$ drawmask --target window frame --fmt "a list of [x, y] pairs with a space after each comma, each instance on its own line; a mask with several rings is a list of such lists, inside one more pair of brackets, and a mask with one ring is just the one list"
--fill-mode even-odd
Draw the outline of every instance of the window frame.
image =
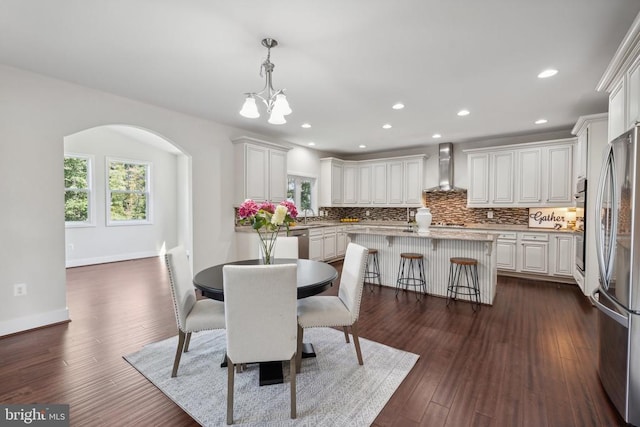
[[[290, 179], [293, 178], [296, 182], [296, 189], [301, 188], [301, 181], [307, 180], [311, 180], [311, 208], [313, 212], [313, 215], [308, 215], [307, 217], [318, 217], [318, 197], [317, 193], [318, 179], [316, 176], [308, 174], [298, 173], [293, 172], [287, 174], [287, 194], [288, 192], [288, 184]], [[304, 217], [304, 212], [301, 206], [301, 200], [296, 199], [300, 197], [300, 192], [297, 190], [293, 201], [298, 209], [298, 217]], [[290, 199], [287, 197], [288, 201]]]
[[[147, 225], [153, 224], [153, 219], [152, 215], [153, 211], [153, 195], [151, 181], [152, 162], [148, 161], [128, 159], [117, 157], [106, 156], [105, 161], [105, 217], [107, 226], [124, 226]], [[146, 198], [146, 219], [142, 220], [137, 219], [123, 220], [115, 220], [111, 219], [111, 200], [113, 192], [110, 186], [110, 172], [112, 163], [117, 163], [141, 165], [145, 166], [145, 192], [131, 192], [135, 193], [144, 194]], [[129, 192], [116, 190], [115, 193], [131, 193]]]
[[87, 193], [87, 221], [65, 221], [65, 228], [73, 228], [96, 227], [95, 208], [95, 177], [94, 170], [95, 156], [88, 154], [69, 152], [64, 152], [64, 159], [69, 158], [75, 158], [87, 160], [87, 189], [74, 189], [65, 187], [65, 194], [69, 191], [79, 191]]

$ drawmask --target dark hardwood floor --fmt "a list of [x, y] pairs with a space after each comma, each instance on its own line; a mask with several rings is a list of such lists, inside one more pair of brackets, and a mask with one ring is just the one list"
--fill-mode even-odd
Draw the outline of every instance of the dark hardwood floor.
[[[444, 299], [429, 297], [417, 303], [412, 293], [402, 294], [396, 299], [392, 288], [365, 290], [359, 327], [362, 337], [419, 354], [418, 362], [375, 421], [376, 426], [596, 426], [624, 425], [605, 395], [597, 376], [596, 311], [574, 286], [499, 277], [495, 304], [474, 314], [468, 304], [458, 303], [447, 308]], [[71, 424], [79, 426], [184, 426], [197, 424], [126, 362], [121, 357], [140, 349], [143, 345], [175, 335], [176, 328], [164, 264], [157, 258], [68, 269], [68, 305], [73, 322], [6, 337], [0, 340], [0, 403], [70, 403]], [[337, 284], [327, 293], [336, 294]]]

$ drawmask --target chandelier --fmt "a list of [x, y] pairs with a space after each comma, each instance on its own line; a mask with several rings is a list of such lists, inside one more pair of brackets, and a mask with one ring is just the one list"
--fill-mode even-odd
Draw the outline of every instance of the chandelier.
[[262, 45], [268, 49], [267, 59], [261, 64], [260, 75], [266, 79], [264, 88], [260, 92], [254, 93], [246, 93], [246, 98], [240, 113], [243, 117], [252, 118], [258, 118], [260, 115], [256, 103], [256, 97], [263, 101], [267, 108], [267, 113], [271, 114], [268, 120], [269, 124], [282, 124], [287, 123], [284, 116], [292, 113], [292, 112], [283, 90], [274, 90], [272, 83], [272, 73], [274, 68], [274, 64], [270, 62], [270, 52], [271, 48], [277, 46], [278, 42], [275, 39], [267, 38], [262, 40]]

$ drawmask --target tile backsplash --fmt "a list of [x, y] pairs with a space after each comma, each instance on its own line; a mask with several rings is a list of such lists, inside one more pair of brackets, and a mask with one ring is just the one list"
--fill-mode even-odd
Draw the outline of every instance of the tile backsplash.
[[[431, 210], [433, 224], [442, 222], [447, 223], [474, 223], [497, 224], [528, 225], [529, 208], [467, 208], [467, 191], [460, 192], [443, 192], [423, 193], [423, 204]], [[376, 220], [407, 221], [407, 208], [348, 207], [321, 207], [320, 209], [325, 211], [328, 216], [316, 218], [316, 220], [338, 220], [342, 218], [352, 218]], [[487, 211], [493, 211], [493, 219], [487, 218]], [[409, 210], [415, 212], [418, 206]], [[365, 214], [369, 210], [369, 217]]]

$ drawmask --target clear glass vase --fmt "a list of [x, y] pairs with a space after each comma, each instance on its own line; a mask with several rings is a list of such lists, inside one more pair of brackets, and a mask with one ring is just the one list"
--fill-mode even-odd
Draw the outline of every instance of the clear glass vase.
[[261, 246], [260, 247], [261, 257], [262, 263], [266, 265], [275, 263], [275, 248], [277, 240], [277, 233], [269, 233], [269, 235], [264, 235], [261, 233], [259, 233], [260, 241]]

